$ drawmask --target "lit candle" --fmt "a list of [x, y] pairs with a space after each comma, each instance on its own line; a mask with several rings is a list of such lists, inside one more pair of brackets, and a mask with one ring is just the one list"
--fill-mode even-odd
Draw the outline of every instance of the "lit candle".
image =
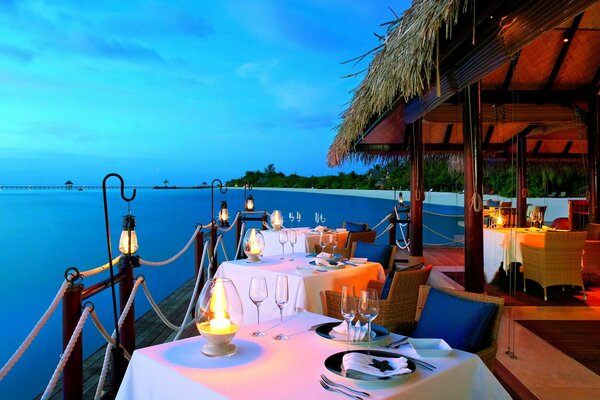
[[253, 229], [251, 233], [250, 242], [250, 250], [251, 254], [256, 254], [256, 255], [260, 254], [260, 248], [258, 242], [256, 238], [256, 231]]
[[209, 323], [209, 328], [205, 325], [201, 327], [201, 331], [212, 334], [229, 334], [237, 331], [237, 327], [231, 324], [227, 310], [227, 304], [225, 291], [223, 283], [220, 279], [217, 279], [214, 286], [209, 308], [213, 315]]

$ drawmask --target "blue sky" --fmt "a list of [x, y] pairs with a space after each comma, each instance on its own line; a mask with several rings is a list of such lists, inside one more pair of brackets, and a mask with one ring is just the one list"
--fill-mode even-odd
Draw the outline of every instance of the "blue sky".
[[[262, 169], [271, 162], [280, 171], [304, 175], [338, 173], [326, 166], [326, 154], [340, 116], [361, 78], [340, 79], [366, 67], [367, 63], [343, 65], [339, 62], [358, 56], [379, 44], [372, 32], [386, 33], [379, 24], [393, 18], [388, 6], [401, 14], [409, 1], [323, 0], [285, 1], [119, 1], [71, 0], [34, 1], [0, 0], [0, 184], [60, 184], [69, 178], [77, 184], [100, 184], [103, 176], [110, 172], [120, 172], [128, 184], [151, 185], [167, 180], [176, 185], [196, 184], [217, 177], [225, 179], [241, 176], [247, 170]], [[361, 164], [346, 164], [341, 170], [366, 170]]]

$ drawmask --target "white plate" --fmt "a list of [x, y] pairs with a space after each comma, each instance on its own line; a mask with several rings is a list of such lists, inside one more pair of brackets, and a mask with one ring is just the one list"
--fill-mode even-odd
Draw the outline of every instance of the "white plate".
[[408, 341], [420, 357], [444, 357], [448, 355], [453, 350], [443, 339], [419, 339], [409, 338]]

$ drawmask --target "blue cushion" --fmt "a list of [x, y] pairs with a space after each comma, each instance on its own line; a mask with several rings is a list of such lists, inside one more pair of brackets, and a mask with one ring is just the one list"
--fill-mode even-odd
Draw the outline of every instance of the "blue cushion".
[[476, 352], [489, 346], [489, 338], [484, 336], [489, 332], [488, 328], [493, 321], [496, 310], [496, 305], [492, 303], [480, 302], [463, 299], [431, 288], [413, 336], [417, 338], [442, 338], [453, 348], [470, 352]]
[[493, 200], [489, 199], [488, 201], [487, 199], [487, 206], [490, 207], [499, 207], [500, 203], [500, 201], [498, 200]]
[[363, 232], [367, 230], [367, 224], [350, 222], [346, 221], [344, 227], [345, 225], [345, 229], [349, 232]]
[[357, 240], [354, 255], [353, 257], [366, 258], [370, 261], [380, 263], [384, 268], [387, 266], [390, 249], [390, 246], [386, 244], [375, 244], [358, 241]]

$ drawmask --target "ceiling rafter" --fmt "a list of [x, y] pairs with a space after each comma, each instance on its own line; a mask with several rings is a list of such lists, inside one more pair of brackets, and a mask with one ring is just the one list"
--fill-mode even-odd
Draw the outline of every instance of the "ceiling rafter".
[[515, 55], [511, 61], [502, 87], [502, 91], [506, 92], [508, 91], [515, 71], [520, 57], [521, 51], [518, 51]]
[[448, 145], [450, 143], [450, 139], [452, 134], [454, 124], [448, 124], [446, 128], [444, 139], [444, 145]]
[[536, 143], [534, 148], [531, 154], [534, 156], [536, 156], [538, 154], [542, 144], [542, 141], [540, 140], [539, 139]]
[[584, 14], [583, 12], [574, 17], [574, 18], [570, 28], [566, 32], [565, 30], [564, 39], [567, 41], [564, 41], [556, 61], [544, 88], [546, 92], [550, 91], [552, 88], [563, 64], [569, 49], [573, 41], [573, 39], [582, 19]]
[[491, 140], [495, 127], [495, 125], [489, 125], [484, 139], [483, 146], [482, 146], [484, 150], [487, 150], [488, 146], [489, 147]]

